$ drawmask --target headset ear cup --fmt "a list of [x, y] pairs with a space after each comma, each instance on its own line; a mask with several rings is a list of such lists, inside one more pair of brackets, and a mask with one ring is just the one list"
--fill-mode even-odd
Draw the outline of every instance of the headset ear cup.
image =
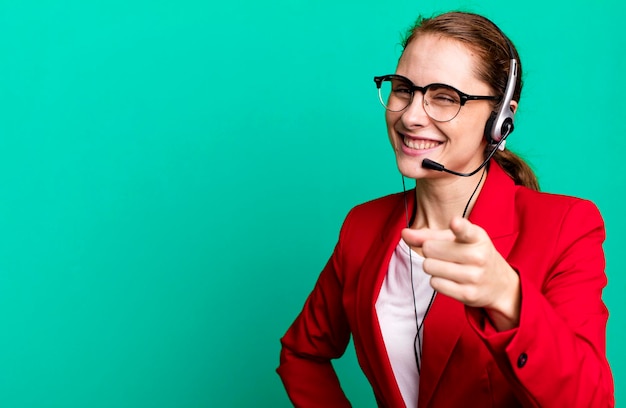
[[501, 137], [505, 137], [512, 133], [514, 129], [513, 118], [511, 117], [507, 117], [502, 125], [500, 133]]
[[495, 121], [497, 116], [497, 112], [493, 111], [495, 112], [492, 112], [487, 121], [485, 127], [484, 134], [486, 141], [487, 139], [488, 144], [493, 144], [498, 142], [494, 140], [493, 133]]

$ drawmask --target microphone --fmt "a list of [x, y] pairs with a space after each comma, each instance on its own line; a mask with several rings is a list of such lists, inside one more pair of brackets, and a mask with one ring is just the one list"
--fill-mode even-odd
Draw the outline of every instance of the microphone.
[[482, 169], [489, 161], [493, 156], [500, 146], [505, 140], [508, 135], [509, 131], [496, 143], [491, 151], [487, 157], [478, 168], [470, 172], [466, 173], [457, 172], [449, 169], [446, 169], [444, 165], [434, 161], [427, 158], [422, 161], [422, 168], [431, 170], [447, 172], [447, 173], [462, 177], [468, 177], [472, 176]]

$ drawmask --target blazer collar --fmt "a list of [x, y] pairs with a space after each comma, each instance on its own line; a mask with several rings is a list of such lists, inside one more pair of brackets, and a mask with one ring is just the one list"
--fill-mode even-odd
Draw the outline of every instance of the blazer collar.
[[[492, 240], [512, 234], [517, 231], [517, 224], [514, 210], [516, 186], [513, 181], [495, 161], [491, 159], [487, 177], [474, 206], [468, 218], [471, 222], [480, 226], [488, 233]], [[416, 204], [415, 190], [405, 192], [405, 202], [397, 202], [390, 217], [390, 221], [385, 226], [381, 233], [382, 240], [388, 243], [390, 238], [394, 238], [407, 224], [406, 215], [414, 213]], [[504, 246], [498, 250], [508, 249]]]
[[495, 241], [503, 237], [509, 236], [516, 233], [518, 228], [515, 212], [515, 196], [517, 188], [513, 181], [496, 162], [492, 159], [489, 169], [486, 181], [469, 216], [469, 220], [473, 223], [482, 227], [489, 235], [499, 251], [506, 257], [505, 251], [507, 255], [511, 248], [506, 246], [498, 247]]

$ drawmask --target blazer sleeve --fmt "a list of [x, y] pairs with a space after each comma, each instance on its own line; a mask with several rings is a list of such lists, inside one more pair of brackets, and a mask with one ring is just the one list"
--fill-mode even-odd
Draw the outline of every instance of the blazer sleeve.
[[[514, 391], [525, 406], [534, 407], [614, 407], [613, 380], [606, 356], [606, 329], [608, 311], [602, 300], [602, 291], [607, 282], [602, 244], [605, 238], [604, 224], [597, 208], [590, 201], [576, 200], [560, 220], [560, 228], [554, 247], [554, 260], [541, 283], [528, 277], [537, 272], [525, 270], [512, 265], [519, 272], [522, 296], [520, 322], [518, 328], [498, 334], [480, 309], [466, 308], [468, 320], [490, 350], [503, 373], [508, 379]], [[536, 250], [546, 250], [540, 246]], [[529, 252], [528, 257], [534, 256]]]
[[342, 302], [342, 237], [347, 229], [348, 222], [346, 218], [338, 242], [329, 260], [320, 275], [301, 312], [281, 340], [280, 364], [277, 370], [292, 403], [297, 407], [347, 407], [351, 406], [341, 387], [331, 361], [343, 355], [350, 340], [350, 330]]

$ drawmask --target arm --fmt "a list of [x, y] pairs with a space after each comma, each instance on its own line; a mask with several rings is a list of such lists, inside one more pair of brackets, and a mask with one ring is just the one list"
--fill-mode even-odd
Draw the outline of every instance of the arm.
[[601, 297], [603, 287], [607, 284], [604, 269], [605, 264], [602, 246], [605, 235], [602, 219], [597, 209], [588, 201], [577, 201], [563, 217], [559, 226], [560, 233], [553, 249], [555, 257], [540, 287], [536, 279], [528, 278], [539, 271], [525, 270], [512, 265], [520, 273], [521, 301], [519, 327], [498, 334], [482, 309], [467, 307], [467, 315], [470, 323], [488, 347], [519, 398], [526, 406], [612, 407], [614, 403], [612, 377], [605, 354], [607, 311]]
[[338, 378], [330, 360], [340, 357], [344, 352], [349, 342], [350, 332], [342, 303], [342, 283], [339, 276], [341, 255], [340, 240], [330, 259], [320, 275], [300, 314], [281, 340], [282, 346], [280, 357], [280, 364], [277, 371], [294, 406], [299, 407], [347, 407], [351, 406], [340, 386]]

